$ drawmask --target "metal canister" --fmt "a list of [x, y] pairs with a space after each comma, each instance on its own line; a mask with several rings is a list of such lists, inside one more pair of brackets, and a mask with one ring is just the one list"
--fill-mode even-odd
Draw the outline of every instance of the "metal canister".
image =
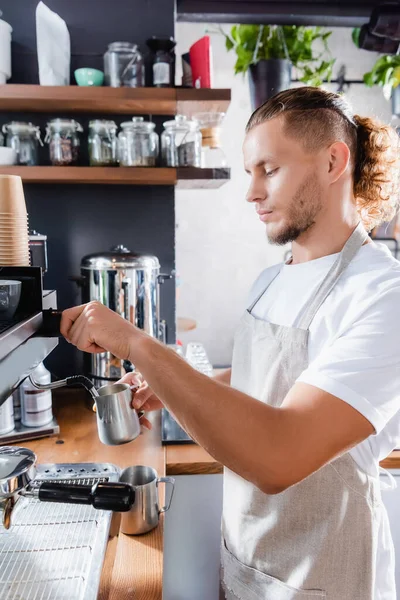
[[[40, 390], [33, 386], [28, 378], [20, 385], [21, 413], [21, 424], [27, 427], [40, 427], [45, 425], [52, 421], [53, 417], [52, 406], [52, 394], [51, 390]], [[50, 372], [46, 369], [43, 363], [40, 363], [36, 369], [32, 373], [35, 381], [40, 384], [49, 384], [51, 380]]]
[[15, 428], [14, 417], [14, 412], [13, 399], [12, 394], [0, 407], [0, 435], [6, 434], [10, 432]]
[[[123, 246], [118, 246], [107, 252], [94, 254], [85, 256], [81, 262], [81, 268], [82, 302], [99, 301], [153, 337], [164, 341], [165, 337], [163, 325], [160, 321], [160, 295], [159, 284], [172, 275], [161, 275], [159, 261], [156, 256], [139, 254], [131, 251]], [[116, 380], [132, 369], [132, 365], [126, 361], [122, 361], [109, 353], [87, 355], [86, 374], [94, 379], [107, 380]]]

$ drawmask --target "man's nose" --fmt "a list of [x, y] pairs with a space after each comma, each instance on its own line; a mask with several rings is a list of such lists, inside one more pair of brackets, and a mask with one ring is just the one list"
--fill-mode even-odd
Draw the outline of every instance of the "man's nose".
[[256, 181], [252, 180], [246, 195], [246, 201], [250, 203], [261, 202], [265, 200], [267, 196], [267, 193], [263, 186], [262, 186]]

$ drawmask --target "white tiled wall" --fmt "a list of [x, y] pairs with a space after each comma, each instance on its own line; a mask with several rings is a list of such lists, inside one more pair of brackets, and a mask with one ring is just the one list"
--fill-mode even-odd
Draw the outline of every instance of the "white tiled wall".
[[[232, 101], [224, 123], [222, 141], [232, 172], [232, 180], [218, 190], [176, 190], [176, 263], [181, 282], [177, 304], [177, 316], [194, 318], [198, 324], [195, 331], [177, 334], [184, 344], [190, 341], [199, 341], [204, 344], [214, 365], [230, 365], [234, 330], [245, 306], [250, 286], [259, 273], [266, 267], [282, 260], [286, 248], [269, 245], [264, 232], [264, 225], [258, 220], [253, 207], [247, 205], [244, 199], [249, 178], [243, 171], [241, 149], [244, 129], [251, 112], [247, 79], [233, 74], [235, 55], [226, 51], [223, 36], [217, 33], [211, 34], [214, 66], [214, 88], [232, 88]], [[346, 64], [348, 79], [360, 79], [363, 73], [370, 69], [376, 58], [375, 53], [357, 50], [351, 42], [351, 29], [337, 28], [332, 35], [330, 46], [336, 61], [336, 71], [341, 64]], [[386, 121], [390, 120], [390, 107], [379, 88], [368, 89], [363, 85], [352, 85], [347, 95], [357, 113], [368, 115], [376, 115]], [[180, 83], [180, 55], [188, 50], [191, 44], [207, 32], [217, 31], [217, 25], [178, 23], [176, 27], [177, 49], [177, 83]], [[336, 92], [337, 86], [331, 84], [330, 89]]]

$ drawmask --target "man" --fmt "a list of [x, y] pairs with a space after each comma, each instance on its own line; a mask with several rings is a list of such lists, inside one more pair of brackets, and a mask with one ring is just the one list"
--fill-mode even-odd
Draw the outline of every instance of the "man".
[[255, 111], [247, 126], [243, 150], [245, 167], [251, 178], [247, 201], [253, 204], [272, 244], [292, 243], [292, 258], [288, 263], [265, 269], [252, 288], [250, 302], [236, 333], [231, 369], [217, 381], [198, 373], [173, 352], [97, 302], [70, 309], [63, 314], [62, 333], [82, 351], [93, 352], [108, 351], [135, 364], [145, 380], [134, 399], [134, 407], [149, 410], [165, 405], [194, 439], [225, 467], [222, 554], [222, 583], [227, 600], [307, 600], [323, 598], [338, 600], [395, 600], [394, 557], [386, 513], [381, 501], [378, 464], [400, 440], [400, 356], [399, 345], [400, 265], [385, 249], [371, 241], [366, 232], [395, 215], [399, 191], [399, 145], [395, 131], [371, 119], [354, 116], [343, 97], [314, 88], [305, 87], [282, 92]]

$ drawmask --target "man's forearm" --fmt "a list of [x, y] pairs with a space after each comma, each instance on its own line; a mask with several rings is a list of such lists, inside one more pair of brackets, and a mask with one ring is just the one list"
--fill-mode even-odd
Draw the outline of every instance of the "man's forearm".
[[214, 380], [224, 384], [229, 385], [231, 384], [231, 369], [229, 368], [217, 374], [213, 377]]
[[[129, 359], [143, 375], [155, 393], [175, 416], [189, 434], [195, 440], [217, 460], [268, 493], [273, 493], [280, 471], [279, 463], [281, 459], [279, 453], [282, 446], [281, 432], [281, 415], [279, 409], [268, 406], [249, 396], [193, 369], [173, 351], [149, 337], [137, 333], [133, 336]], [[228, 374], [222, 378], [227, 381]]]

